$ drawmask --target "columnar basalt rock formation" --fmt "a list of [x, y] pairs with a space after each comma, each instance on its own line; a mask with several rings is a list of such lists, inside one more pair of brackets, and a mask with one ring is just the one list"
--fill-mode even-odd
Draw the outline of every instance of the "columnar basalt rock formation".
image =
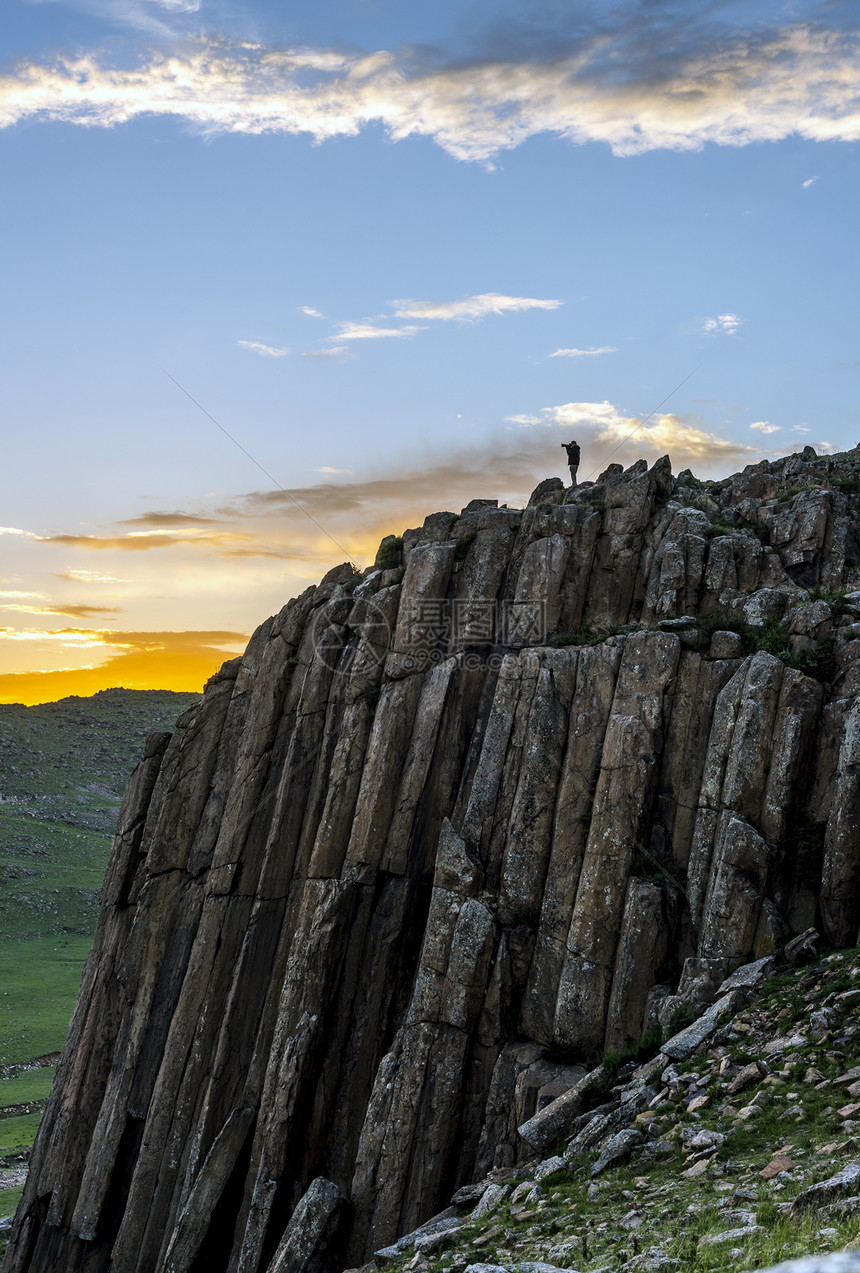
[[459, 1185], [530, 1150], [515, 1129], [577, 1079], [601, 1049], [622, 1050], [706, 996], [728, 972], [816, 922], [833, 945], [856, 942], [860, 916], [860, 451], [822, 458], [810, 450], [716, 483], [671, 474], [668, 459], [608, 472], [568, 493], [551, 481], [522, 512], [481, 499], [383, 544], [377, 569], [337, 568], [257, 629], [244, 656], [225, 665], [171, 735], [154, 735], [128, 786], [102, 896], [101, 919], [4, 1267], [7, 1273], [273, 1273], [354, 1265], [440, 1208]]

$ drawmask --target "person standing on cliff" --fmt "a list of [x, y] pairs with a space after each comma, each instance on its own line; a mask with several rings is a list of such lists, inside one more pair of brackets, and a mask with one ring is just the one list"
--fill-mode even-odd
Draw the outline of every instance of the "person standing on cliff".
[[567, 444], [560, 444], [566, 449], [567, 454], [572, 486], [576, 486], [577, 482], [577, 472], [581, 454], [579, 445], [575, 440]]

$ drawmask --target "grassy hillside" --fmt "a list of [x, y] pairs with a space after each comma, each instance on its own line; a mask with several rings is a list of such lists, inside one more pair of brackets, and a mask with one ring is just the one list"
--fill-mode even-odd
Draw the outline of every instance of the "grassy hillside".
[[53, 1079], [55, 1055], [62, 1047], [97, 916], [98, 895], [124, 787], [150, 731], [170, 729], [179, 715], [200, 699], [198, 694], [112, 689], [87, 698], [74, 697], [39, 706], [0, 705], [0, 874], [4, 886], [0, 895], [0, 1218], [14, 1210], [20, 1191], [19, 1175]]
[[[491, 1172], [489, 1180], [462, 1195], [433, 1223], [380, 1254], [377, 1261], [393, 1273], [461, 1273], [471, 1265], [504, 1273], [646, 1273], [743, 1273], [807, 1254], [860, 1249], [860, 956], [857, 948], [830, 953], [806, 967], [789, 967], [764, 982], [715, 1035], [700, 1044], [688, 1059], [674, 1064], [666, 1055], [636, 1068], [634, 1060], [619, 1066], [612, 1089], [593, 1096], [621, 1108], [634, 1078], [645, 1078], [649, 1099], [627, 1109], [626, 1128], [607, 1143], [584, 1148], [575, 1139], [548, 1149], [545, 1159]], [[582, 1126], [599, 1112], [582, 1114]]]

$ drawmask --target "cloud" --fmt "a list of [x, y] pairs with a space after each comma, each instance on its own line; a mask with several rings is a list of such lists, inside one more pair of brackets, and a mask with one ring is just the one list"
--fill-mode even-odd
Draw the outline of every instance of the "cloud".
[[820, 180], [820, 176], [815, 175], [805, 179], [802, 183], [802, 188], [806, 189], [810, 188], [814, 185]]
[[204, 133], [305, 133], [317, 142], [357, 134], [372, 124], [382, 124], [392, 140], [427, 136], [457, 159], [483, 162], [544, 132], [576, 144], [603, 143], [622, 156], [658, 149], [699, 150], [707, 143], [736, 146], [797, 136], [812, 141], [854, 141], [860, 138], [860, 88], [856, 71], [860, 38], [855, 30], [831, 30], [812, 21], [713, 32], [705, 16], [680, 15], [669, 33], [657, 17], [638, 16], [615, 31], [594, 28], [549, 40], [537, 55], [528, 48], [497, 58], [448, 59], [416, 50], [349, 53], [323, 48], [282, 49], [245, 40], [201, 36], [169, 49], [148, 52], [136, 66], [119, 65], [107, 54], [62, 54], [44, 62], [22, 59], [0, 81], [0, 127], [35, 118], [106, 128], [145, 116], [175, 116]]
[[322, 319], [324, 316], [320, 311], [308, 306], [301, 306], [300, 309], [303, 313], [310, 317]]
[[118, 607], [94, 606], [83, 604], [73, 604], [57, 603], [52, 605], [40, 606], [17, 604], [3, 604], [0, 608], [21, 613], [52, 615], [81, 619], [86, 619], [104, 615], [113, 615], [123, 613], [123, 609]]
[[616, 352], [618, 347], [610, 346], [603, 347], [590, 347], [586, 349], [572, 348], [560, 348], [548, 356], [551, 357], [568, 357], [573, 358], [577, 357], [596, 356]]
[[744, 321], [733, 313], [727, 313], [702, 320], [702, 330], [707, 333], [723, 333], [734, 336]]
[[807, 427], [798, 425], [792, 427], [792, 432], [800, 434], [808, 434], [811, 430]]
[[[125, 534], [87, 535], [61, 534], [35, 537], [38, 542], [96, 551], [117, 550], [124, 552], [144, 552], [156, 549], [164, 549], [189, 546], [218, 551], [225, 555], [235, 554], [240, 550], [246, 556], [271, 556], [271, 550], [265, 545], [259, 543], [253, 534], [233, 531], [226, 527], [220, 530], [193, 532], [173, 532], [169, 530], [133, 531]], [[212, 526], [220, 524], [211, 519]], [[147, 521], [145, 517], [134, 520]]]
[[750, 430], [755, 430], [767, 435], [772, 434], [779, 431], [780, 427], [769, 422], [765, 421], [760, 421], [749, 424]]
[[83, 569], [72, 569], [62, 572], [54, 572], [56, 577], [76, 582], [89, 584], [98, 583], [131, 583], [130, 579], [124, 578]]
[[350, 352], [346, 346], [336, 346], [329, 349], [319, 349], [306, 351], [301, 354], [301, 358], [322, 361], [333, 361], [341, 363], [355, 358], [355, 355]]
[[440, 302], [405, 300], [393, 302], [396, 317], [441, 320], [474, 321], [488, 316], [534, 309], [553, 310], [559, 308], [564, 302], [559, 300], [512, 297], [497, 293], [483, 293], [452, 302]]
[[312, 471], [328, 474], [350, 474], [354, 471], [349, 469], [335, 468], [327, 466], [321, 466], [323, 467], [316, 468]]
[[127, 525], [140, 525], [149, 528], [178, 527], [189, 526], [202, 527], [218, 525], [218, 519], [196, 514], [190, 514], [183, 511], [153, 511], [130, 518], [124, 519], [120, 524]]
[[340, 323], [337, 335], [330, 339], [335, 340], [346, 340], [408, 337], [425, 328], [420, 326], [410, 325], [398, 328], [385, 328], [377, 327], [371, 323], [352, 322]]
[[16, 536], [28, 538], [33, 538], [32, 533], [19, 528], [6, 527], [0, 526], [0, 535]]
[[227, 631], [130, 632], [68, 628], [52, 634], [37, 630], [26, 632], [0, 628], [0, 637], [40, 644], [47, 641], [79, 651], [91, 650], [103, 660], [92, 666], [63, 669], [47, 672], [12, 673], [0, 675], [0, 702], [18, 702], [32, 704], [53, 701], [70, 694], [88, 696], [104, 688], [120, 686], [136, 689], [156, 688], [199, 692], [206, 681], [228, 657], [241, 652], [248, 640], [245, 634]]
[[[741, 459], [761, 454], [756, 448], [735, 442], [699, 427], [698, 423], [670, 413], [647, 418], [626, 415], [610, 402], [572, 402], [542, 409], [539, 417], [530, 416], [520, 417], [520, 422], [533, 430], [538, 425], [563, 429], [583, 443], [585, 437], [596, 451], [604, 450], [603, 460], [598, 463], [597, 468], [603, 467], [611, 454], [623, 444], [628, 445], [631, 452], [656, 458], [665, 453], [670, 454], [675, 470], [685, 467], [720, 465], [724, 467]], [[587, 464], [581, 466], [581, 477], [586, 480]], [[613, 443], [619, 444], [607, 454], [605, 448]]]
[[254, 353], [261, 357], [282, 358], [290, 354], [291, 350], [287, 347], [275, 347], [259, 342], [239, 340], [237, 345]]

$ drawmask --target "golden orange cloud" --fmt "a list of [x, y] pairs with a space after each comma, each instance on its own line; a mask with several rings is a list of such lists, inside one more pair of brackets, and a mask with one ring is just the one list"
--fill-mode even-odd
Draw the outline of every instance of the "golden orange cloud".
[[28, 634], [35, 640], [50, 636], [115, 652], [95, 666], [40, 672], [9, 673], [0, 675], [0, 703], [22, 703], [28, 705], [52, 701], [71, 695], [88, 696], [102, 689], [117, 687], [133, 689], [166, 689], [190, 692], [201, 691], [206, 681], [226, 659], [241, 652], [248, 639], [244, 634], [218, 631], [142, 632], [99, 631], [83, 629], [67, 629], [58, 634], [36, 633]]

